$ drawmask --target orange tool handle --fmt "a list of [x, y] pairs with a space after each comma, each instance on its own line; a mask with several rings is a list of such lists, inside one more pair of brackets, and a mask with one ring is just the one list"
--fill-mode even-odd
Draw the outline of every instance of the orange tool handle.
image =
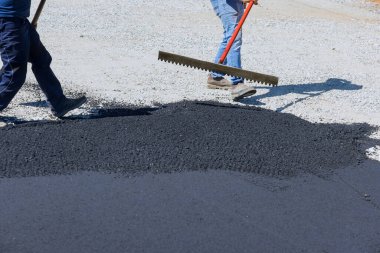
[[254, 0], [253, 0], [251, 1], [250, 1], [246, 8], [242, 17], [234, 31], [234, 32], [231, 38], [228, 43], [228, 44], [219, 61], [219, 64], [223, 64], [232, 46], [236, 39], [236, 38], [240, 31], [245, 21], [255, 2]]

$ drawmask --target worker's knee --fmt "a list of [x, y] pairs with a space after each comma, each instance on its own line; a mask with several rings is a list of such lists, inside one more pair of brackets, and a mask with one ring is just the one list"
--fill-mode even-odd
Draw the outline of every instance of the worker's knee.
[[3, 67], [1, 70], [1, 74], [0, 91], [4, 89], [4, 87], [15, 86], [22, 86], [24, 83], [26, 79], [27, 71], [27, 62], [7, 62]]
[[0, 111], [5, 109], [22, 86], [25, 83], [27, 71], [27, 64], [20, 64], [14, 63], [12, 64], [8, 64], [3, 68], [1, 72], [0, 87]]
[[242, 37], [242, 31], [240, 31], [237, 36], [235, 40], [235, 45], [240, 46], [242, 45], [242, 39], [243, 35]]
[[31, 60], [32, 66], [32, 70], [40, 68], [48, 67], [50, 66], [52, 62], [52, 58], [50, 54], [47, 51], [45, 52], [37, 57], [36, 57]]
[[[237, 51], [238, 49], [239, 51], [242, 45], [243, 40], [242, 37], [242, 32], [240, 31], [235, 39], [233, 44], [232, 45], [231, 50]], [[226, 37], [226, 41], [230, 41], [232, 37], [232, 34], [230, 34], [230, 35]]]

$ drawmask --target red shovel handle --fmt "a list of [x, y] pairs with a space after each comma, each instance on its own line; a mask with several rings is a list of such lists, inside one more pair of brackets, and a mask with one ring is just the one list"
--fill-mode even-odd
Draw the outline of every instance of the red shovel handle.
[[236, 39], [236, 38], [240, 31], [245, 21], [255, 2], [256, 1], [252, 0], [247, 6], [245, 11], [242, 17], [234, 31], [234, 32], [231, 38], [228, 43], [228, 44], [219, 61], [219, 64], [223, 64], [232, 46]]

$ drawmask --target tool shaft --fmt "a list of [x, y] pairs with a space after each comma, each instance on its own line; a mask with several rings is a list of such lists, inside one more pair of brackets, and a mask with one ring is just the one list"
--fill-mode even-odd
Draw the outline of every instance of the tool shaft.
[[37, 27], [38, 20], [41, 14], [43, 9], [46, 2], [46, 0], [41, 0], [41, 2], [40, 2], [35, 14], [31, 24], [35, 27]]
[[221, 57], [219, 61], [219, 64], [223, 64], [227, 56], [241, 29], [244, 23], [254, 4], [254, 0], [252, 0], [247, 6], [242, 17], [234, 31], [234, 32], [228, 43], [226, 48]]

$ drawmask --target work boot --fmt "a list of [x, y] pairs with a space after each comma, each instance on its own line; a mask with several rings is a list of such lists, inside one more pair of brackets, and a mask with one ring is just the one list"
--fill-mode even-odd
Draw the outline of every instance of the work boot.
[[239, 83], [235, 85], [230, 89], [232, 98], [235, 101], [240, 100], [240, 99], [254, 95], [256, 92], [256, 90], [252, 87], [248, 86], [243, 83]]
[[208, 75], [207, 85], [208, 83], [207, 87], [210, 89], [220, 89], [227, 90], [232, 87], [232, 83], [228, 80], [222, 77], [214, 78], [213, 78], [210, 73], [209, 77]]
[[73, 98], [65, 98], [52, 107], [52, 109], [51, 109], [54, 116], [60, 118], [70, 111], [78, 108], [82, 105], [87, 101], [87, 98], [84, 96], [80, 96], [82, 97], [71, 99]]

